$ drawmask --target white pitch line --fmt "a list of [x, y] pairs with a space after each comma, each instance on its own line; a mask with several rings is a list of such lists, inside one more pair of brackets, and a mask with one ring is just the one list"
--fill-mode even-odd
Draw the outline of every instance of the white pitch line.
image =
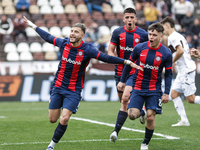
[[[81, 140], [67, 141], [59, 141], [59, 143], [70, 143], [85, 142], [96, 142], [107, 141], [111, 141], [108, 139], [92, 139], [90, 140]], [[14, 145], [25, 145], [40, 144], [45, 144], [50, 142], [23, 142], [21, 143], [4, 143], [0, 144], [1, 146]], [[117, 140], [125, 141], [129, 141], [133, 140], [131, 141], [143, 140], [143, 138], [136, 138], [134, 139], [119, 139]], [[163, 140], [166, 138], [153, 138], [151, 139], [158, 140]]]
[[[83, 121], [92, 123], [97, 124], [104, 125], [112, 127], [115, 127], [115, 124], [106, 123], [92, 120], [88, 119], [81, 118], [75, 117], [71, 117], [71, 119]], [[175, 137], [167, 135], [166, 135], [159, 133], [155, 133], [154, 131], [154, 135], [166, 138], [167, 139], [181, 139], [179, 137]], [[141, 133], [145, 133], [145, 131], [141, 130], [128, 128], [126, 127], [122, 127], [122, 129], [130, 131], [140, 132]]]
[[0, 116], [0, 118], [7, 118], [4, 116]]
[[[112, 127], [115, 127], [115, 124], [112, 124], [101, 122], [88, 119], [81, 118], [75, 117], [71, 117], [71, 119], [83, 121], [97, 124], [104, 125]], [[93, 139], [91, 140], [82, 140], [66, 141], [58, 141], [61, 143], [65, 143], [70, 142], [68, 143], [77, 142], [92, 142], [107, 141], [111, 141], [108, 139]], [[172, 140], [173, 139], [180, 139], [179, 137], [175, 137], [171, 136], [158, 133], [154, 133], [154, 135], [156, 135], [164, 138], [151, 138], [155, 140], [166, 139]], [[4, 146], [2, 145], [17, 145], [34, 144], [45, 144], [50, 142], [24, 142], [26, 143], [22, 142], [24, 143], [4, 143], [0, 144], [0, 145]], [[130, 131], [141, 132], [139, 133], [143, 133], [146, 131], [141, 130], [128, 128], [126, 127], [122, 127], [122, 129]], [[135, 140], [143, 140], [143, 138], [137, 138], [133, 139], [117, 139], [122, 141]]]

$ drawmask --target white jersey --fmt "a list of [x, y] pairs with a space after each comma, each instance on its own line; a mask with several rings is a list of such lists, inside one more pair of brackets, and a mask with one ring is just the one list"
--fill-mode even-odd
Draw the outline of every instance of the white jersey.
[[176, 48], [179, 45], [183, 47], [184, 49], [184, 54], [175, 62], [178, 69], [178, 73], [182, 74], [191, 72], [195, 70], [196, 69], [196, 65], [194, 61], [191, 58], [188, 44], [185, 38], [179, 33], [175, 31], [168, 37], [168, 47], [172, 50], [170, 51], [175, 51], [173, 54], [174, 57], [176, 53]]

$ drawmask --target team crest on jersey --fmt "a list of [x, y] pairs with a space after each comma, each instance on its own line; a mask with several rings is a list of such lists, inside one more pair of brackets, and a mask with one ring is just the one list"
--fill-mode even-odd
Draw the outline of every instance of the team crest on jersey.
[[138, 43], [139, 41], [138, 37], [137, 39], [136, 37], [135, 42]]
[[161, 59], [158, 55], [156, 58], [156, 61], [160, 61]]
[[83, 54], [83, 52], [79, 51], [78, 54], [80, 56], [84, 55]]

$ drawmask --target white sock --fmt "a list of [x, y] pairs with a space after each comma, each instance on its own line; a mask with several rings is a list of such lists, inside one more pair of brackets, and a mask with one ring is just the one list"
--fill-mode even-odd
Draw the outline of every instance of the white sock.
[[181, 98], [180, 97], [176, 97], [178, 98], [173, 99], [174, 105], [178, 114], [180, 115], [182, 121], [183, 120], [188, 121], [185, 110], [184, 105]]
[[52, 140], [49, 145], [50, 146], [54, 148], [57, 143], [56, 143]]
[[200, 96], [195, 96], [194, 104], [195, 103], [196, 104], [200, 104]]

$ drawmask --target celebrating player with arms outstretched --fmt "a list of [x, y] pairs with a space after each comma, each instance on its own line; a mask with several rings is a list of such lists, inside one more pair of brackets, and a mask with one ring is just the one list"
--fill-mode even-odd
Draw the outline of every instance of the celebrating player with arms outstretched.
[[[130, 59], [132, 61], [136, 61], [139, 66], [143, 68], [143, 71], [139, 70], [138, 69], [134, 75], [133, 82], [133, 88], [130, 99], [130, 102], [128, 106], [128, 115], [131, 120], [134, 120], [140, 116], [140, 112], [142, 108], [144, 103], [147, 110], [147, 121], [145, 133], [145, 138], [141, 145], [141, 150], [148, 150], [148, 145], [150, 141], [154, 131], [155, 125], [155, 114], [161, 114], [162, 110], [162, 103], [167, 103], [169, 100], [169, 94], [171, 85], [172, 77], [172, 55], [169, 49], [162, 45], [160, 42], [163, 35], [164, 28], [163, 28], [162, 24], [158, 23], [153, 23], [148, 29], [148, 33], [149, 41], [141, 43], [135, 46], [134, 50], [131, 54]], [[126, 86], [124, 82], [131, 68], [126, 65], [123, 71], [123, 76], [122, 74], [121, 81], [118, 85], [118, 89], [122, 89]], [[162, 76], [162, 71], [165, 67], [165, 90], [163, 95], [161, 88]]]
[[[67, 128], [68, 122], [72, 114], [77, 112], [78, 106], [81, 99], [81, 92], [83, 87], [85, 74], [85, 70], [91, 58], [95, 58], [105, 62], [116, 64], [126, 64], [137, 69], [143, 69], [129, 60], [125, 60], [120, 58], [107, 55], [99, 51], [94, 47], [90, 44], [83, 42], [82, 40], [84, 36], [86, 28], [84, 24], [80, 23], [74, 24], [71, 29], [70, 38], [57, 38], [51, 35], [38, 27], [30, 21], [25, 17], [24, 18], [26, 23], [31, 27], [36, 30], [37, 33], [46, 41], [56, 46], [60, 47], [61, 53], [62, 53], [62, 57], [58, 66], [58, 69], [55, 76], [54, 81], [51, 87], [50, 95], [49, 112], [49, 121], [54, 124], [60, 117], [60, 121], [54, 133], [52, 140], [47, 149], [48, 150], [53, 150], [55, 145], [57, 144], [65, 132]], [[61, 112], [61, 107], [62, 109], [62, 115]]]

